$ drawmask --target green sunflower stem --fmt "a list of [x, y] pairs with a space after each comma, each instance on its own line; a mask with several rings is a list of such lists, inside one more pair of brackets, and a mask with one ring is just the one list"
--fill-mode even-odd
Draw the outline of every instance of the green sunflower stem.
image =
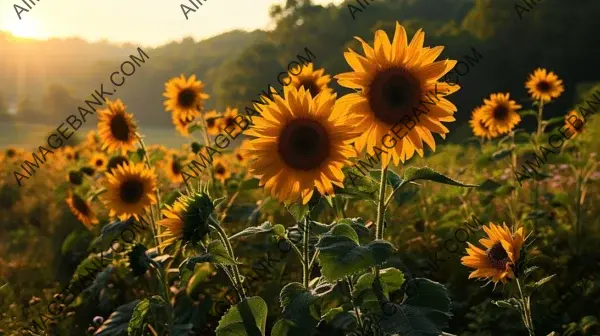
[[[208, 127], [205, 119], [203, 115], [201, 113], [200, 120], [201, 118], [202, 128], [202, 132], [204, 141], [206, 146], [210, 147], [211, 146], [211, 142], [210, 137], [208, 133]], [[211, 181], [213, 181], [213, 185], [216, 188], [214, 181], [215, 181], [214, 170], [212, 166], [211, 164], [210, 169], [209, 169], [211, 177]], [[199, 112], [202, 112], [201, 108], [198, 106], [196, 107]]]
[[361, 333], [365, 333], [364, 325], [362, 319], [362, 317], [352, 297], [352, 292], [353, 294], [354, 288], [352, 283], [352, 279], [348, 276], [347, 278], [346, 276], [346, 280], [350, 294], [350, 298], [352, 303], [355, 314], [356, 314], [358, 323]]
[[537, 123], [536, 142], [537, 143], [539, 143], [539, 138], [541, 135], [543, 131], [542, 123], [543, 121], [543, 107], [544, 103], [542, 99], [540, 99], [538, 108]]
[[172, 314], [170, 302], [171, 300], [170, 295], [170, 291], [167, 278], [164, 273], [163, 268], [155, 261], [151, 259], [151, 264], [155, 270], [159, 281], [161, 284], [160, 289], [161, 287], [161, 294], [166, 303], [169, 310], [168, 319], [169, 317], [169, 325], [172, 326]]
[[[157, 185], [155, 192], [157, 204], [156, 205], [157, 211], [156, 218], [152, 206], [150, 206], [150, 210], [152, 223], [153, 227], [152, 228], [154, 238], [159, 254], [163, 254], [160, 247], [161, 241], [161, 237], [160, 239], [161, 233], [160, 226], [157, 225], [155, 221], [157, 219], [160, 219], [160, 212], [161, 204], [160, 193]], [[143, 151], [144, 155], [144, 160], [148, 169], [152, 169], [146, 147], [142, 137], [139, 133], [136, 133], [136, 136]]]
[[[385, 208], [387, 203], [385, 198], [386, 194], [387, 178], [388, 165], [382, 167], [381, 172], [380, 187], [378, 201], [378, 206], [376, 224], [376, 232], [375, 239], [383, 239], [384, 227], [383, 228], [385, 213]], [[375, 277], [379, 277], [379, 268], [377, 265], [374, 270]]]
[[535, 336], [530, 306], [530, 302], [529, 298], [526, 298], [523, 293], [521, 284], [519, 279], [517, 277], [516, 280], [517, 285], [520, 295], [523, 309], [522, 316], [524, 324], [527, 329], [530, 336]]
[[310, 220], [308, 215], [304, 218], [305, 226], [303, 236], [303, 284], [305, 288], [309, 289], [310, 267], [309, 249], [310, 235]]
[[246, 298], [246, 294], [245, 289], [242, 282], [234, 251], [227, 235], [218, 222], [211, 216], [208, 216], [211, 222], [210, 226], [217, 232], [221, 241], [225, 246], [230, 258], [236, 262], [232, 267], [234, 279], [236, 283], [235, 286], [237, 287], [240, 298], [242, 300]]

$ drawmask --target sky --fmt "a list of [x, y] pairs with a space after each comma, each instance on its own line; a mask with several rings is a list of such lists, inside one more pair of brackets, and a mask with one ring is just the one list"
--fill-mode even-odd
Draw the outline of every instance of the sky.
[[[22, 1], [32, 2], [36, 0], [0, 0], [0, 31], [8, 31], [20, 37], [42, 38], [55, 37], [70, 37], [77, 36], [89, 41], [107, 40], [113, 42], [129, 42], [142, 46], [154, 47], [172, 41], [177, 41], [189, 36], [199, 40], [214, 36], [224, 32], [236, 29], [252, 30], [257, 29], [270, 29], [273, 25], [268, 14], [271, 5], [285, 2], [283, 0], [129, 0], [38, 0], [30, 10]], [[181, 7], [182, 3], [196, 11], [189, 12], [187, 21]], [[339, 3], [342, 0], [313, 0], [316, 4]], [[17, 14], [14, 5], [18, 5], [29, 11], [20, 13], [21, 20]], [[196, 9], [189, 1], [202, 1], [203, 5]]]

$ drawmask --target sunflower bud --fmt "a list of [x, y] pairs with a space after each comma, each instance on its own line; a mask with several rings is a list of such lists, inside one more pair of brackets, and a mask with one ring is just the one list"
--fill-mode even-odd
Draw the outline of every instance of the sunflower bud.
[[192, 142], [191, 145], [192, 152], [196, 154], [200, 151], [203, 146], [197, 142]]
[[73, 184], [76, 185], [81, 185], [83, 182], [83, 176], [80, 172], [74, 171], [70, 171], [68, 175], [68, 181]]
[[140, 276], [144, 274], [148, 271], [150, 264], [150, 260], [146, 253], [147, 250], [145, 246], [141, 244], [136, 244], [133, 248], [128, 254], [129, 262], [134, 276]]

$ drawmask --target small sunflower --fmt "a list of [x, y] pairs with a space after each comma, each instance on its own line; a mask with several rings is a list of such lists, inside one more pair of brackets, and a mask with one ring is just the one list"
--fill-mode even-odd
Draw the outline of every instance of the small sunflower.
[[219, 180], [224, 184], [226, 180], [231, 177], [231, 170], [228, 163], [224, 160], [221, 158], [215, 158], [213, 162], [213, 169], [215, 178]]
[[520, 251], [524, 243], [524, 231], [522, 227], [513, 233], [510, 230], [504, 223], [502, 226], [491, 223], [489, 226], [482, 226], [488, 238], [479, 239], [479, 243], [484, 246], [486, 250], [481, 249], [469, 243], [466, 250], [469, 255], [461, 258], [462, 265], [476, 269], [469, 275], [469, 279], [476, 278], [490, 279], [495, 283], [500, 282], [505, 283], [509, 279], [515, 278], [515, 268], [520, 256]]
[[103, 170], [106, 166], [108, 162], [107, 157], [102, 153], [97, 153], [99, 152], [95, 153], [94, 153], [89, 162], [92, 167], [96, 170]]
[[187, 79], [182, 75], [171, 79], [165, 84], [165, 93], [162, 95], [168, 99], [163, 103], [167, 112], [171, 111], [175, 115], [176, 115], [183, 120], [189, 120], [199, 116], [204, 100], [208, 99], [210, 97], [204, 91], [204, 85], [201, 81], [197, 80], [195, 75], [193, 75]]
[[183, 164], [182, 166], [181, 160], [178, 159], [176, 155], [170, 154], [168, 157], [164, 166], [164, 170], [166, 173], [169, 179], [172, 183], [179, 183], [183, 182], [183, 177], [181, 173], [183, 169]]
[[153, 171], [145, 168], [143, 164], [140, 163], [136, 164], [125, 164], [114, 169], [106, 176], [105, 186], [107, 190], [103, 198], [110, 209], [110, 216], [119, 216], [119, 218], [124, 219], [132, 215], [137, 216], [146, 208], [152, 204], [156, 204], [156, 198], [154, 193], [156, 189], [156, 178]]
[[[313, 70], [313, 65], [314, 64], [310, 63], [303, 67], [299, 66], [294, 69], [290, 73], [291, 81], [290, 85], [298, 89], [303, 86], [307, 90], [310, 92], [313, 97], [314, 97], [322, 91], [329, 90], [328, 85], [331, 80], [330, 76], [324, 74], [325, 69], [322, 68], [318, 70]], [[300, 73], [294, 76], [293, 73], [297, 73], [298, 68], [300, 68]]]
[[9, 161], [15, 161], [19, 159], [19, 158], [23, 156], [24, 152], [23, 150], [16, 148], [10, 147], [6, 149], [5, 156]]
[[245, 165], [247, 163], [248, 155], [247, 150], [249, 147], [249, 141], [247, 140], [243, 140], [239, 147], [234, 150], [234, 156], [237, 162], [241, 164], [241, 165]]
[[227, 129], [231, 131], [231, 126], [235, 126], [235, 118], [238, 114], [238, 110], [237, 108], [233, 108], [227, 107], [223, 115], [223, 116], [220, 120], [220, 124], [222, 129]]
[[554, 72], [547, 72], [547, 69], [537, 68], [532, 75], [530, 73], [529, 79], [526, 83], [526, 87], [528, 90], [531, 97], [537, 100], [541, 100], [545, 102], [548, 102], [555, 98], [558, 98], [564, 90], [562, 82]]
[[74, 151], [73, 147], [67, 146], [63, 148], [62, 154], [64, 158], [68, 161], [71, 161], [75, 159], [75, 149]]
[[493, 132], [503, 134], [510, 132], [522, 119], [516, 111], [522, 107], [514, 101], [510, 99], [510, 94], [495, 93], [490, 95], [490, 99], [484, 99], [484, 104], [481, 108], [481, 115], [487, 127]]
[[[356, 143], [358, 149], [362, 151], [366, 146], [368, 154], [375, 155], [374, 146], [381, 147], [381, 141], [394, 126], [402, 135], [397, 143], [383, 155], [383, 164], [387, 166], [392, 158], [396, 165], [411, 158], [416, 152], [423, 157], [424, 142], [435, 151], [435, 140], [432, 133], [439, 133], [444, 139], [449, 130], [441, 123], [455, 121], [453, 115], [457, 110], [456, 106], [443, 97], [459, 91], [459, 85], [451, 85], [439, 80], [454, 67], [457, 62], [453, 60], [434, 61], [442, 53], [443, 47], [423, 47], [425, 34], [419, 29], [409, 44], [404, 27], [397, 22], [392, 42], [383, 30], [379, 30], [375, 33], [374, 48], [358, 37], [354, 37], [361, 43], [365, 56], [361, 55], [350, 49], [344, 55], [353, 72], [342, 73], [335, 76], [339, 85], [359, 91], [340, 98], [339, 102], [348, 113], [362, 117], [363, 121], [356, 126], [362, 135]], [[411, 129], [402, 126], [406, 120], [411, 120], [414, 125]], [[426, 106], [421, 102], [434, 102]]]
[[172, 118], [173, 124], [174, 124], [177, 131], [182, 135], [187, 137], [189, 134], [188, 126], [194, 121], [195, 117], [193, 116], [183, 117], [179, 115], [173, 113]]
[[472, 117], [469, 123], [473, 131], [474, 135], [480, 137], [490, 139], [496, 137], [498, 134], [490, 129], [485, 123], [482, 112], [482, 108], [479, 107], [472, 111]]
[[204, 116], [204, 117], [207, 127], [207, 133], [210, 135], [216, 135], [220, 132], [219, 125], [220, 116], [215, 110], [207, 112]]
[[[582, 115], [575, 110], [571, 110], [566, 116], [565, 114], [565, 123], [564, 127], [569, 130], [570, 130], [573, 135], [573, 137], [583, 132], [584, 126], [584, 119]], [[573, 122], [577, 125], [578, 125], [577, 121], [572, 117], [578, 118], [577, 119], [581, 120], [581, 126], [578, 128], [571, 124], [572, 121]], [[570, 121], [569, 123], [569, 118], [571, 118], [571, 123]]]
[[201, 193], [196, 193], [190, 196], [182, 195], [176, 200], [172, 206], [166, 204], [166, 209], [162, 210], [162, 214], [166, 217], [156, 223], [167, 228], [166, 231], [160, 236], [166, 239], [162, 242], [161, 246], [168, 246], [180, 239], [185, 244], [190, 243], [195, 244], [203, 240], [209, 232], [209, 217], [214, 210], [214, 206], [207, 194]]
[[336, 94], [325, 90], [315, 97], [302, 87], [299, 91], [293, 87], [287, 85], [284, 89], [284, 98], [275, 95], [274, 101], [267, 100], [267, 107], [254, 106], [262, 110], [262, 117], [256, 117], [255, 125], [246, 133], [257, 138], [250, 141], [248, 145], [248, 152], [251, 157], [250, 168], [252, 174], [260, 176], [260, 183], [274, 197], [283, 202], [291, 202], [301, 198], [305, 205], [310, 199], [316, 187], [321, 194], [334, 195], [334, 185], [343, 187], [342, 182], [344, 178], [341, 168], [349, 162], [349, 158], [355, 156], [350, 144], [359, 136], [356, 125], [357, 119], [348, 117], [343, 109], [335, 109]]
[[91, 230], [92, 226], [99, 222], [89, 202], [83, 199], [75, 193], [69, 192], [69, 196], [70, 197], [66, 198], [66, 202], [74, 216], [86, 226], [87, 228]]
[[129, 150], [135, 150], [136, 133], [137, 127], [133, 119], [133, 115], [126, 112], [126, 107], [120, 99], [114, 102], [107, 101], [108, 108], [99, 113], [98, 132], [103, 144], [102, 149], [104, 150], [113, 151], [121, 148], [122, 153], [126, 153]]

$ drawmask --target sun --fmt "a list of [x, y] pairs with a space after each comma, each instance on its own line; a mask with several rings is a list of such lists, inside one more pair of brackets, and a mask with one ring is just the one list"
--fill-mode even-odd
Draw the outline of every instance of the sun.
[[31, 20], [27, 22], [14, 22], [6, 28], [13, 36], [23, 38], [41, 38], [41, 31], [39, 28], [39, 24], [35, 21]]

